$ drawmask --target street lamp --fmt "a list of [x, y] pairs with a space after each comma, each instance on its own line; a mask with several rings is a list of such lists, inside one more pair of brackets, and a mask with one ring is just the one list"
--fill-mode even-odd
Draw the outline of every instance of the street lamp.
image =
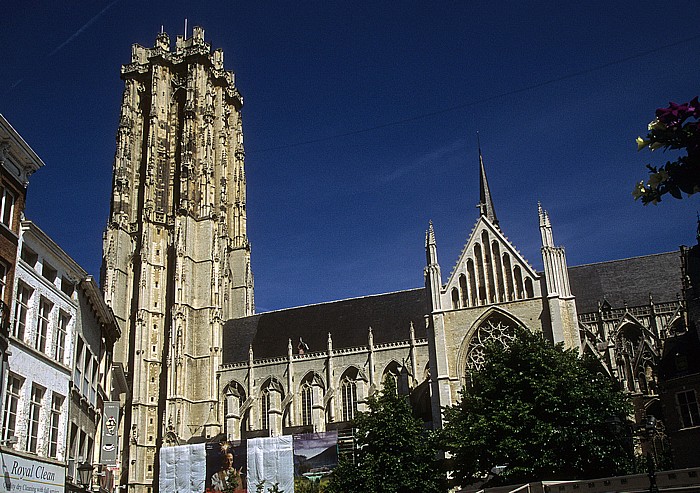
[[649, 482], [649, 493], [658, 493], [659, 491], [656, 482], [655, 461], [651, 449], [653, 445], [653, 435], [656, 428], [656, 418], [652, 415], [646, 415], [643, 427], [648, 444], [647, 453], [647, 462]]
[[77, 468], [78, 474], [78, 483], [87, 491], [89, 491], [91, 484], [93, 468], [93, 465], [86, 461], [79, 464]]
[[[639, 424], [634, 424], [630, 426], [632, 434], [643, 437], [647, 444], [647, 451], [646, 455], [648, 479], [649, 479], [649, 493], [660, 493], [656, 481], [656, 469], [655, 456], [652, 452], [654, 436], [657, 431], [657, 421], [655, 416], [649, 414], [645, 416], [643, 422]], [[619, 432], [622, 422], [616, 415], [605, 419], [605, 421], [613, 432]]]

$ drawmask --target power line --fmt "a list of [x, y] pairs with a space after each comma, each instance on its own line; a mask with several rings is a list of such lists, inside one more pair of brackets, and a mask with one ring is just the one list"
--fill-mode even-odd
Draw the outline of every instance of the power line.
[[255, 149], [248, 152], [258, 153], [281, 150], [333, 140], [370, 132], [393, 126], [411, 122], [493, 101], [501, 98], [518, 94], [598, 71], [655, 53], [676, 46], [700, 39], [700, 33], [693, 36], [609, 62], [585, 69], [512, 90], [445, 108], [409, 117], [355, 130], [335, 134], [323, 137], [260, 149]]

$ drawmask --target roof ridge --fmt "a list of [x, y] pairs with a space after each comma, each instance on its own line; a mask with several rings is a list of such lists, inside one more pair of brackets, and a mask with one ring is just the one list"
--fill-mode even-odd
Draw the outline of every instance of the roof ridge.
[[583, 267], [597, 265], [619, 262], [621, 262], [634, 259], [638, 259], [657, 256], [673, 254], [680, 254], [680, 251], [670, 251], [666, 252], [661, 252], [643, 255], [639, 255], [620, 259], [606, 260], [598, 262], [593, 262], [571, 266], [567, 269], [574, 269], [579, 267]]
[[389, 295], [402, 293], [406, 293], [414, 291], [420, 291], [426, 289], [423, 287], [415, 287], [417, 288], [412, 288], [394, 291], [364, 295], [336, 300], [332, 300], [323, 302], [313, 303], [291, 307], [275, 309], [275, 310], [261, 312], [246, 316], [247, 317], [237, 317], [233, 319], [243, 319], [260, 315], [286, 311], [299, 309], [323, 305], [328, 305], [336, 303], [344, 302], [368, 298], [372, 298]]

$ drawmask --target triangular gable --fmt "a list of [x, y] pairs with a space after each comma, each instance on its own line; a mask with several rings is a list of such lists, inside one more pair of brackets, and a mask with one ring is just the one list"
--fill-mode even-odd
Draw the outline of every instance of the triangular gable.
[[461, 307], [482, 305], [531, 298], [540, 296], [539, 277], [535, 271], [502, 233], [487, 217], [481, 216], [477, 221], [442, 292], [446, 306]]
[[635, 316], [627, 310], [626, 310], [622, 317], [618, 320], [612, 333], [616, 337], [624, 326], [629, 324], [638, 328], [642, 332], [643, 338], [650, 339], [658, 339], [658, 336], [642, 324], [640, 320]]

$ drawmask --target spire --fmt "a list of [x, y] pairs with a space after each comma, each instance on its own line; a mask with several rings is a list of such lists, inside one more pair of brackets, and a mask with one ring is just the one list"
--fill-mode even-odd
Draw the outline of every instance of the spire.
[[429, 291], [430, 295], [430, 303], [429, 308], [431, 312], [441, 308], [440, 291], [442, 285], [440, 268], [437, 255], [437, 248], [434, 229], [432, 221], [430, 221], [428, 230], [426, 232], [426, 266], [424, 272], [426, 287]]
[[437, 248], [434, 229], [433, 225], [432, 220], [430, 220], [428, 229], [426, 232], [425, 246], [426, 250], [426, 266], [434, 266], [438, 264], [437, 253]]
[[489, 219], [493, 225], [498, 227], [499, 223], [497, 219], [486, 176], [480, 144], [479, 135], [477, 131], [477, 135], [480, 170], [480, 201], [479, 203], [480, 215]]
[[554, 247], [553, 235], [552, 230], [551, 223], [547, 211], [543, 209], [540, 202], [538, 200], [538, 205], [539, 225], [541, 234], [542, 244], [542, 248], [549, 247]]
[[435, 235], [432, 220], [430, 220], [429, 223], [429, 228], [427, 232], [426, 233], [426, 248], [432, 245], [436, 245]]

